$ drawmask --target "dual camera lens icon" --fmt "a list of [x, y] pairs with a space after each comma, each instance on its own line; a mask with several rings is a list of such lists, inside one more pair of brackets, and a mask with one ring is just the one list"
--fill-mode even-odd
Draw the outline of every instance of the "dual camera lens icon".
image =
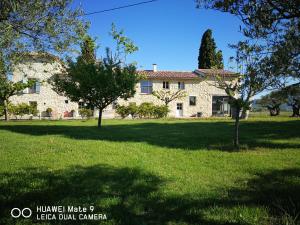
[[11, 216], [14, 218], [19, 218], [21, 216], [24, 218], [29, 218], [32, 214], [32, 210], [29, 208], [25, 208], [21, 209], [17, 208], [13, 208], [11, 211]]

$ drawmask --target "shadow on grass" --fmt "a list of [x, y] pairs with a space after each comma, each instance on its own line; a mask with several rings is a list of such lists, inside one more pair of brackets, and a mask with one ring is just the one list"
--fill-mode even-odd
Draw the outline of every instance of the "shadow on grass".
[[[77, 125], [72, 124], [68, 125], [55, 125], [55, 123], [48, 125], [40, 125], [39, 123], [28, 125], [17, 124], [11, 125], [1, 125], [0, 129], [23, 134], [27, 134], [36, 136], [49, 135], [59, 135], [74, 139], [85, 140], [104, 140], [118, 142], [145, 142], [152, 145], [170, 148], [179, 148], [188, 150], [203, 149], [214, 149], [228, 151], [232, 151], [233, 147], [232, 143], [233, 135], [233, 122], [216, 121], [206, 122], [201, 121], [197, 122], [161, 123], [137, 123], [133, 121], [128, 121], [128, 124], [106, 125], [99, 129], [93, 126]], [[264, 121], [256, 121], [242, 122], [240, 129], [240, 143], [248, 148], [262, 147], [283, 149], [288, 148], [300, 149], [300, 143], [289, 143], [285, 141], [294, 138], [300, 138], [300, 134], [299, 130], [300, 124], [300, 120], [293, 120], [284, 122]], [[283, 142], [273, 142], [277, 140], [283, 140]]]
[[[10, 210], [14, 207], [29, 207], [33, 209], [40, 205], [54, 205], [95, 206], [95, 213], [106, 213], [108, 218], [106, 224], [142, 225], [147, 224], [173, 225], [191, 224], [220, 225], [277, 224], [281, 224], [282, 212], [273, 203], [279, 203], [291, 215], [299, 211], [300, 195], [299, 169], [272, 171], [266, 174], [257, 175], [256, 179], [249, 181], [247, 187], [228, 190], [229, 196], [219, 195], [201, 196], [201, 192], [198, 196], [178, 195], [168, 195], [162, 193], [166, 181], [152, 174], [133, 168], [116, 168], [100, 165], [90, 167], [84, 167], [78, 166], [58, 171], [49, 171], [45, 169], [36, 169], [32, 168], [14, 173], [4, 173], [0, 174], [2, 178], [0, 182], [0, 224], [29, 224], [36, 223], [43, 224], [43, 222], [34, 220], [35, 215], [29, 219], [14, 219], [10, 217]], [[52, 224], [99, 224], [99, 221], [56, 221], [50, 222]], [[267, 208], [267, 218], [256, 211], [252, 207]], [[291, 202], [296, 203], [291, 206]], [[244, 217], [245, 212], [248, 216]]]

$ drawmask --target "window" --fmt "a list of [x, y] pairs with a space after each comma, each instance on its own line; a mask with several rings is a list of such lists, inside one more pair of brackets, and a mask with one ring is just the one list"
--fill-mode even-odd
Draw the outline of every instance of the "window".
[[[28, 93], [31, 94], [36, 93], [40, 93], [40, 82], [36, 81], [33, 85], [33, 86], [28, 88]], [[29, 77], [28, 81], [32, 80], [34, 79], [30, 79]]]
[[178, 82], [178, 89], [182, 89], [181, 90], [185, 89], [185, 85], [184, 82]]
[[167, 81], [163, 81], [163, 89], [169, 89], [169, 82]]
[[141, 81], [140, 86], [141, 84], [141, 93], [147, 94], [151, 94], [152, 92], [152, 82], [150, 81]]
[[182, 110], [183, 108], [183, 104], [181, 103], [177, 103], [177, 110]]
[[196, 97], [194, 96], [190, 96], [189, 99], [189, 105], [191, 106], [195, 106], [196, 104]]

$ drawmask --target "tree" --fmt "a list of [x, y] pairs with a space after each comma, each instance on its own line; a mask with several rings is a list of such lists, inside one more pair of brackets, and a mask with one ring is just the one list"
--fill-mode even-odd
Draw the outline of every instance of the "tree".
[[281, 92], [285, 95], [287, 104], [291, 106], [293, 111], [292, 117], [299, 117], [300, 115], [300, 83], [296, 83], [298, 84], [294, 84], [287, 87], [283, 88]]
[[182, 90], [178, 90], [175, 92], [173, 92], [169, 90], [161, 90], [159, 91], [154, 91], [152, 94], [160, 100], [163, 101], [166, 106], [171, 102], [177, 99], [181, 99], [185, 97], [186, 97], [186, 92]]
[[280, 105], [284, 103], [286, 99], [284, 94], [280, 91], [274, 91], [260, 98], [257, 103], [265, 107], [269, 110], [270, 114], [270, 116], [275, 116], [280, 115]]
[[74, 8], [72, 5], [72, 0], [17, 0], [13, 1], [7, 0], [2, 0], [0, 7], [0, 46], [4, 59], [5, 64], [10, 70], [12, 65], [17, 63], [27, 52], [35, 51], [39, 52], [64, 53], [69, 50], [73, 50], [74, 45], [81, 42], [80, 41], [87, 29], [87, 23], [82, 20], [83, 11], [79, 8]]
[[284, 85], [287, 77], [294, 76], [292, 77], [300, 78], [300, 64], [299, 60], [300, 48], [300, 26], [299, 22], [300, 12], [300, 1], [265, 0], [253, 1], [227, 0], [223, 1], [219, 0], [197, 0], [197, 6], [229, 13], [235, 15], [240, 18], [243, 24], [240, 28], [248, 41], [255, 45], [260, 42], [260, 50], [257, 54], [264, 55], [260, 62], [257, 66], [265, 76], [272, 80], [272, 84], [278, 86]]
[[260, 60], [259, 55], [256, 54], [257, 49], [253, 46], [246, 45], [242, 42], [235, 46], [237, 52], [236, 57], [232, 58], [238, 65], [239, 71], [237, 74], [239, 76], [236, 80], [236, 76], [232, 78], [222, 75], [218, 74], [218, 70], [215, 71], [214, 76], [214, 86], [223, 89], [229, 97], [229, 103], [232, 109], [232, 115], [235, 120], [234, 141], [234, 145], [237, 149], [239, 146], [239, 128], [241, 113], [241, 111], [244, 115], [246, 111], [250, 109], [252, 101], [252, 97], [256, 95], [266, 89], [269, 85], [266, 77], [257, 70], [257, 63]]
[[[136, 71], [136, 67], [132, 64], [122, 65], [120, 57], [120, 51], [113, 56], [111, 52], [107, 47], [106, 52], [106, 57], [102, 60], [97, 62], [96, 57], [92, 57], [95, 50], [95, 45], [90, 37], [87, 37], [84, 41], [81, 47], [81, 54], [76, 61], [69, 60], [68, 66], [63, 74], [58, 74], [52, 77], [49, 81], [53, 86], [53, 89], [58, 93], [66, 96], [76, 102], [83, 101], [91, 108], [96, 108], [99, 110], [98, 123], [98, 127], [101, 128], [102, 113], [105, 108], [113, 102], [120, 98], [125, 100], [131, 97], [135, 94], [135, 86], [139, 79]], [[123, 44], [124, 48], [120, 47], [117, 49], [124, 49], [124, 54], [128, 54], [127, 45], [131, 45], [133, 44], [128, 38]], [[120, 36], [116, 38], [118, 46], [119, 44], [119, 38], [123, 38], [121, 34]], [[113, 32], [117, 32], [113, 27]]]
[[8, 79], [12, 72], [14, 66], [18, 64], [28, 52], [34, 51], [39, 52], [48, 52], [60, 54], [72, 49], [74, 45], [81, 39], [87, 28], [87, 23], [80, 19], [83, 12], [78, 8], [71, 7], [72, 0], [13, 0], [2, 0], [0, 3], [0, 63], [0, 104], [3, 104], [5, 109], [5, 119], [8, 119], [7, 107], [9, 98], [28, 87], [33, 86], [33, 81], [26, 83], [19, 82], [15, 84]]
[[202, 37], [201, 43], [199, 51], [198, 64], [198, 68], [201, 69], [209, 69], [214, 67], [219, 69], [223, 69], [223, 60], [222, 51], [220, 51], [216, 52], [216, 45], [214, 40], [212, 36], [212, 31], [213, 30], [210, 29], [206, 30]]
[[9, 120], [8, 112], [8, 108], [9, 98], [14, 95], [22, 91], [26, 88], [31, 87], [35, 82], [35, 80], [31, 80], [26, 83], [19, 82], [15, 83], [9, 80], [4, 76], [0, 76], [0, 105], [3, 105], [4, 109], [4, 114], [6, 122], [8, 120]]

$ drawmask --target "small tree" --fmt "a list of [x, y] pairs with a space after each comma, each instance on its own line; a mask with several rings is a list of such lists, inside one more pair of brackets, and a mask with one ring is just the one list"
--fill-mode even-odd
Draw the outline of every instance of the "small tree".
[[4, 109], [4, 114], [6, 122], [8, 120], [9, 120], [8, 112], [8, 108], [9, 98], [19, 93], [25, 89], [32, 86], [35, 82], [35, 80], [30, 80], [26, 83], [20, 82], [15, 83], [9, 80], [4, 76], [3, 75], [1, 76], [0, 74], [0, 103], [3, 105]]
[[231, 81], [224, 75], [219, 75], [216, 69], [215, 76], [214, 75], [215, 80], [214, 85], [219, 88], [223, 89], [229, 97], [229, 103], [233, 111], [232, 114], [235, 121], [234, 141], [234, 145], [237, 149], [239, 146], [239, 135], [240, 113], [245, 114], [246, 111], [249, 110], [252, 102], [252, 97], [256, 95], [264, 90], [270, 85], [267, 81], [268, 78], [264, 76], [264, 74], [257, 70], [257, 63], [259, 63], [260, 55], [255, 53], [259, 50], [254, 46], [245, 44], [245, 42], [241, 42], [237, 45], [233, 46], [237, 51], [236, 58], [231, 58], [236, 61], [240, 70], [238, 79], [231, 79]]
[[175, 92], [173, 92], [169, 90], [159, 90], [161, 91], [156, 91], [152, 92], [152, 96], [153, 95], [159, 99], [159, 100], [163, 101], [166, 106], [168, 106], [169, 103], [177, 99], [181, 99], [187, 96], [186, 92], [183, 90], [179, 90]]
[[92, 56], [95, 52], [95, 45], [93, 40], [89, 37], [86, 38], [81, 47], [81, 54], [75, 63], [69, 59], [69, 65], [63, 75], [56, 75], [48, 81], [53, 84], [53, 89], [57, 92], [66, 96], [76, 102], [83, 101], [91, 108], [96, 108], [99, 110], [98, 123], [98, 127], [101, 128], [102, 113], [105, 108], [113, 102], [120, 98], [123, 99], [127, 99], [131, 97], [135, 94], [135, 86], [139, 79], [136, 71], [136, 67], [133, 64], [125, 65], [125, 62], [121, 60], [121, 55], [125, 55], [138, 49], [133, 45], [132, 41], [122, 36], [123, 31], [116, 31], [114, 25], [112, 29], [112, 34], [117, 43], [117, 48], [118, 50], [114, 56], [108, 48], [106, 50], [106, 57], [99, 62], [96, 62], [96, 57]]
[[286, 98], [284, 94], [280, 91], [274, 91], [269, 94], [262, 97], [257, 103], [268, 109], [270, 113], [270, 116], [276, 116], [280, 114], [280, 105], [284, 103]]
[[292, 117], [299, 117], [300, 115], [300, 83], [296, 83], [298, 84], [294, 84], [282, 89], [283, 94], [285, 95], [287, 104], [292, 107], [293, 112]]

